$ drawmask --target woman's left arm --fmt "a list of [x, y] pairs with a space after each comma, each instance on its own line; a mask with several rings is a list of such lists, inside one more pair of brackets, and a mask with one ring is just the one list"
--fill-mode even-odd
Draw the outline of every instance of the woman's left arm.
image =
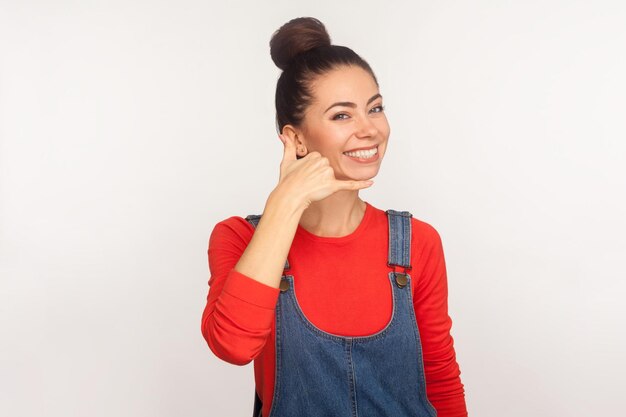
[[413, 235], [412, 256], [418, 268], [413, 268], [415, 276], [414, 281], [413, 302], [422, 345], [425, 375], [428, 399], [437, 411], [439, 417], [467, 417], [464, 388], [460, 378], [460, 369], [456, 359], [453, 338], [450, 333], [452, 321], [448, 314], [448, 296], [447, 275], [442, 242], [439, 233], [429, 224], [412, 218]]

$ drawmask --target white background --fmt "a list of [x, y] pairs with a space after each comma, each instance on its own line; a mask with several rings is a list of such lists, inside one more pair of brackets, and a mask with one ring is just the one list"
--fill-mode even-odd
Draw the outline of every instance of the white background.
[[241, 367], [219, 361], [201, 336], [200, 321], [208, 289], [207, 241], [214, 225], [229, 216], [261, 213], [267, 196], [277, 183], [282, 147], [275, 130], [274, 91], [279, 72], [269, 57], [270, 35], [290, 18], [313, 15], [325, 23], [334, 43], [351, 47], [371, 64], [379, 79], [391, 128], [389, 148], [374, 185], [360, 195], [377, 207], [411, 211], [414, 216], [433, 225], [442, 236], [448, 270], [452, 329], [470, 416], [562, 416], [617, 415], [623, 406], [625, 360], [626, 150], [626, 7], [622, 1], [322, 1], [310, 2], [108, 1], [1, 1], [0, 12], [0, 412], [1, 416], [251, 416], [253, 391], [253, 364]]

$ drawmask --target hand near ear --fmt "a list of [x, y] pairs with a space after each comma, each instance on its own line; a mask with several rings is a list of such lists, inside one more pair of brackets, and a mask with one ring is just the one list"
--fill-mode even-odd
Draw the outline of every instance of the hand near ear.
[[306, 208], [314, 201], [323, 199], [340, 190], [356, 190], [366, 188], [374, 183], [370, 180], [337, 180], [334, 175], [334, 170], [329, 164], [329, 160], [316, 151], [310, 152], [301, 159], [297, 159], [295, 141], [287, 135], [278, 135], [284, 145], [284, 154], [280, 166], [280, 175], [279, 182], [276, 188], [280, 188], [285, 191], [285, 195], [295, 199], [296, 203]]
[[310, 152], [300, 160], [296, 158], [296, 142], [286, 135], [279, 135], [284, 145], [284, 155], [280, 165], [280, 176], [279, 183], [269, 195], [261, 218], [247, 247], [234, 267], [237, 271], [269, 286], [279, 288], [284, 267], [302, 213], [314, 201], [320, 200], [340, 190], [356, 190], [370, 186], [374, 181], [340, 181], [335, 178], [333, 169], [329, 164], [329, 160], [316, 151]]

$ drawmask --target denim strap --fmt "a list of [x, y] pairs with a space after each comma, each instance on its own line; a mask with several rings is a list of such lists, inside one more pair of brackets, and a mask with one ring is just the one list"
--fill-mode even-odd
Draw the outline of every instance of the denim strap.
[[388, 266], [401, 266], [407, 269], [411, 269], [411, 255], [410, 251], [411, 247], [411, 220], [412, 214], [407, 211], [400, 211], [389, 209], [386, 211], [388, 219], [389, 233], [389, 241]]

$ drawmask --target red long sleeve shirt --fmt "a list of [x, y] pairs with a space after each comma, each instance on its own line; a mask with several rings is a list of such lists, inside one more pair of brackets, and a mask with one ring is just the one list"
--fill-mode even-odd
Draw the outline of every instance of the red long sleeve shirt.
[[[292, 275], [297, 282], [297, 297], [303, 313], [314, 325], [327, 332], [348, 336], [364, 336], [380, 331], [391, 319], [393, 294], [388, 277], [388, 225], [386, 212], [366, 203], [366, 211], [361, 223], [351, 234], [340, 237], [319, 237], [298, 225], [288, 257]], [[275, 330], [274, 313], [280, 290], [257, 281], [233, 269], [252, 237], [255, 228], [242, 217], [232, 216], [216, 224], [209, 238], [208, 257], [210, 275], [207, 303], [202, 315], [201, 330], [212, 352], [224, 361], [242, 366], [253, 360], [256, 388], [263, 403], [263, 416], [269, 416], [274, 387], [275, 355]], [[447, 277], [442, 243], [438, 232], [429, 224], [412, 217], [411, 274], [413, 282], [413, 303], [422, 343], [427, 395], [440, 417], [467, 417], [464, 389], [450, 331], [452, 322], [448, 314], [447, 295]]]

